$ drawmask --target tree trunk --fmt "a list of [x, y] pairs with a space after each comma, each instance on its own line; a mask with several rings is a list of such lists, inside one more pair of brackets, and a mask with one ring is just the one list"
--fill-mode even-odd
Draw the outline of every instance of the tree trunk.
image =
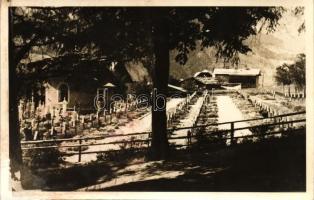
[[[9, 30], [9, 153], [11, 172], [12, 174], [16, 172], [21, 170], [22, 162], [22, 157], [20, 141], [19, 125], [18, 114], [18, 89], [19, 83], [18, 78], [16, 72], [17, 61], [14, 57], [14, 47], [12, 39], [12, 28], [10, 25]], [[10, 20], [12, 19], [10, 14], [9, 19], [10, 23], [12, 23]]]
[[150, 154], [150, 159], [156, 160], [165, 159], [169, 153], [169, 146], [167, 136], [167, 128], [166, 105], [166, 101], [169, 71], [169, 29], [167, 21], [168, 19], [167, 17], [168, 13], [166, 8], [161, 8], [156, 12], [154, 12], [153, 21], [153, 25], [154, 29], [153, 36], [155, 59], [155, 65], [153, 71], [153, 82], [152, 115], [152, 142]]
[[125, 63], [117, 63], [115, 67], [115, 71], [116, 75], [118, 78], [119, 85], [121, 85], [120, 91], [125, 91], [125, 83], [132, 81], [131, 77], [128, 72], [126, 68]]

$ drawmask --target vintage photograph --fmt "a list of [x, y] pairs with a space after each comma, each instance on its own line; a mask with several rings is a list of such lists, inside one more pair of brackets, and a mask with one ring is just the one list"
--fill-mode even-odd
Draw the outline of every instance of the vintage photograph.
[[8, 8], [9, 133], [10, 180], [13, 193], [24, 191], [58, 191], [93, 192], [97, 191], [152, 192], [306, 192], [306, 84], [306, 27], [305, 6], [271, 6], [264, 7], [224, 6], [170, 7], [27, 7], [14, 6]]

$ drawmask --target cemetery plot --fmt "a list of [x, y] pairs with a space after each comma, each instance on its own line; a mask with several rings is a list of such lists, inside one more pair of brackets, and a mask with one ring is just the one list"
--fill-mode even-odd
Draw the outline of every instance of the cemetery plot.
[[[205, 99], [207, 95], [206, 91], [204, 94], [199, 97], [193, 98], [189, 107], [188, 111], [182, 114], [180, 118], [179, 120], [178, 118], [177, 124], [172, 128], [191, 127], [195, 126], [197, 119]], [[172, 138], [181, 137], [191, 137], [192, 131], [192, 129], [182, 129], [180, 130], [176, 130], [172, 132], [171, 136]], [[186, 139], [173, 139], [175, 140], [171, 140], [171, 144], [172, 144], [176, 146], [186, 146], [186, 144], [190, 142], [188, 138], [187, 142]]]
[[[248, 119], [261, 118], [263, 117], [259, 109], [252, 104], [249, 100], [244, 98], [240, 93], [232, 93], [234, 94], [230, 94], [230, 96], [232, 100], [236, 106], [241, 112], [244, 119]], [[253, 121], [254, 122], [250, 122], [250, 125], [254, 125], [258, 123]]]
[[198, 149], [203, 147], [201, 146], [207, 146], [205, 147], [212, 146], [213, 148], [218, 144], [224, 144], [225, 142], [221, 140], [223, 136], [223, 132], [217, 132], [218, 130], [218, 113], [217, 100], [216, 96], [213, 96], [207, 95], [204, 100], [204, 102], [199, 115], [196, 122], [196, 128], [193, 129], [192, 133], [194, 137], [191, 139], [192, 147]]
[[305, 100], [304, 98], [300, 98], [294, 99], [295, 98], [286, 97], [275, 92], [270, 92], [262, 89], [258, 90], [259, 89], [253, 90], [248, 89], [246, 90], [239, 91], [245, 98], [250, 100], [254, 105], [258, 104], [265, 113], [265, 114], [270, 115], [282, 114], [286, 113], [299, 112], [305, 111]]
[[[45, 156], [55, 163], [74, 163], [78, 162], [87, 163], [92, 161], [96, 161], [99, 157], [107, 158], [110, 152], [116, 152], [126, 150], [137, 152], [150, 146], [151, 118], [150, 107], [145, 109], [136, 109], [126, 112], [122, 109], [115, 109], [115, 112], [80, 115], [75, 110], [66, 112], [66, 114], [53, 117], [47, 115], [46, 118], [36, 118], [28, 124], [29, 119], [23, 119], [26, 128], [22, 129], [26, 140], [43, 139], [46, 144], [42, 145], [41, 141], [25, 142], [23, 149], [26, 160], [33, 156], [38, 152], [44, 154], [37, 159], [40, 160], [45, 160]], [[297, 123], [292, 124], [288, 123], [273, 128], [271, 127], [265, 128], [267, 124], [281, 122], [283, 123], [288, 120], [303, 120], [303, 116], [287, 116], [275, 118], [268, 118], [264, 121], [263, 114], [264, 110], [260, 108], [258, 103], [255, 99], [265, 94], [259, 94], [251, 95], [250, 91], [229, 92], [225, 90], [220, 92], [216, 91], [212, 93], [206, 91], [202, 94], [193, 93], [192, 95], [185, 98], [172, 98], [167, 100], [167, 115], [168, 133], [170, 145], [178, 149], [183, 148], [195, 147], [204, 145], [223, 146], [229, 145], [233, 142], [240, 143], [248, 139], [242, 139], [247, 136], [251, 136], [273, 131], [285, 130], [287, 128], [304, 126]], [[252, 141], [256, 141], [256, 137], [251, 137]], [[31, 130], [35, 130], [35, 135]], [[37, 148], [32, 150], [33, 146]]]
[[217, 124], [218, 120], [218, 112], [217, 101], [217, 97], [207, 95], [204, 101], [204, 103], [201, 109], [200, 114], [197, 119], [197, 126], [201, 126], [210, 124], [212, 126], [208, 126], [204, 127], [205, 130], [203, 131], [209, 132], [213, 132], [218, 130]]
[[[105, 124], [107, 125], [97, 128], [99, 118], [93, 114], [86, 116], [81, 116], [82, 121], [81, 121], [80, 125], [85, 127], [81, 127], [76, 123], [77, 134], [71, 137], [73, 139], [65, 140], [57, 144], [50, 144], [54, 147], [59, 149], [60, 154], [73, 154], [82, 153], [80, 160], [82, 162], [89, 162], [97, 159], [97, 152], [104, 151], [113, 151], [132, 147], [133, 148], [138, 148], [147, 147], [149, 144], [147, 140], [149, 131], [151, 131], [151, 113], [145, 110], [146, 111], [135, 111], [129, 112], [124, 115], [119, 117], [115, 114], [111, 115], [111, 120]], [[191, 101], [191, 97], [187, 98], [176, 98], [170, 99], [167, 103], [167, 115], [173, 117], [178, 114], [175, 113], [187, 105]], [[77, 162], [77, 155], [73, 155], [71, 156], [64, 156], [64, 161], [73, 163]], [[140, 133], [145, 132], [142, 134], [129, 134], [132, 133]], [[95, 137], [87, 140], [83, 138], [90, 138]], [[92, 125], [94, 121], [95, 125]], [[55, 138], [57, 138], [55, 132]], [[194, 94], [192, 98], [196, 95]]]

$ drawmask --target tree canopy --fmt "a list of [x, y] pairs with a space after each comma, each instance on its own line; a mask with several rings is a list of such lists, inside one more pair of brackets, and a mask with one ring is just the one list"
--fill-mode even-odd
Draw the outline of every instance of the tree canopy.
[[[12, 8], [11, 17], [12, 30], [10, 36], [14, 42], [14, 57], [17, 64], [30, 53], [43, 50], [47, 53], [51, 52], [56, 56], [75, 54], [88, 59], [95, 58], [122, 62], [142, 59], [153, 58], [153, 45], [152, 34], [155, 28], [153, 22], [154, 18], [161, 8], [122, 8]], [[203, 48], [215, 46], [217, 50], [217, 57], [222, 57], [226, 59], [233, 59], [234, 63], [238, 61], [238, 53], [246, 53], [251, 50], [243, 41], [258, 32], [258, 22], [267, 23], [267, 30], [273, 31], [284, 9], [277, 7], [260, 7], [256, 8], [248, 7], [197, 7], [195, 8], [162, 8], [165, 12], [165, 19], [164, 24], [168, 26], [169, 44], [169, 50], [176, 49], [177, 53], [176, 60], [182, 64], [187, 61], [189, 52], [195, 50], [196, 41], [200, 41]]]
[[287, 64], [283, 64], [283, 65], [276, 68], [276, 73], [275, 78], [277, 83], [280, 84], [286, 85], [290, 85], [292, 82], [291, 77], [290, 79], [289, 66]]
[[285, 63], [282, 65], [276, 68], [276, 73], [275, 78], [278, 84], [288, 85], [293, 84], [294, 84], [300, 89], [304, 89], [305, 87], [306, 76], [305, 71], [305, 54], [299, 54], [297, 57], [295, 62], [291, 64], [287, 64]]

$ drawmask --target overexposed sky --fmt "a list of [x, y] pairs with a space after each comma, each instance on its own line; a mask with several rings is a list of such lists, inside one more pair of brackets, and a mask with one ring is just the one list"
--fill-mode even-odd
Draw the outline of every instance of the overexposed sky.
[[278, 38], [279, 38], [283, 41], [283, 45], [281, 46], [281, 50], [283, 51], [287, 51], [291, 53], [295, 53], [296, 54], [305, 52], [305, 32], [298, 33], [298, 29], [300, 26], [304, 21], [304, 16], [296, 16], [289, 10], [285, 12], [279, 22], [279, 25], [274, 33], [271, 34]]

